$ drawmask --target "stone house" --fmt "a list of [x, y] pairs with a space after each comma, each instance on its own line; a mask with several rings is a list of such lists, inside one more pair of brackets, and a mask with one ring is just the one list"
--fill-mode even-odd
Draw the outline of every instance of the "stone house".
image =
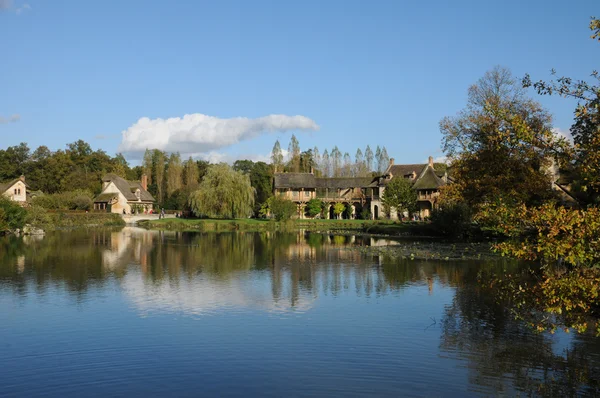
[[28, 186], [25, 182], [25, 177], [21, 175], [21, 177], [8, 182], [0, 183], [0, 193], [7, 197], [11, 200], [17, 202], [21, 204], [25, 204], [27, 200], [27, 190]]
[[123, 214], [131, 214], [136, 211], [145, 212], [152, 210], [155, 200], [151, 194], [147, 191], [147, 176], [143, 175], [141, 181], [129, 181], [114, 174], [108, 174], [102, 178], [102, 191], [94, 200], [94, 210], [104, 210], [108, 212]]
[[297, 218], [305, 218], [305, 208], [308, 201], [314, 198], [318, 198], [324, 202], [326, 207], [324, 213], [325, 218], [334, 218], [333, 207], [336, 203], [343, 203], [347, 210], [344, 214], [344, 218], [360, 218], [361, 213], [369, 212], [372, 219], [384, 218], [398, 219], [398, 215], [395, 209], [390, 209], [390, 214], [385, 213], [383, 204], [381, 199], [386, 186], [394, 178], [407, 178], [413, 183], [413, 188], [417, 190], [419, 214], [422, 218], [429, 217], [432, 211], [437, 205], [437, 199], [439, 195], [439, 188], [447, 183], [447, 175], [435, 171], [432, 156], [427, 164], [418, 164], [398, 165], [394, 164], [394, 159], [390, 159], [390, 164], [383, 175], [375, 177], [353, 177], [333, 178], [317, 177], [312, 173], [275, 173], [273, 181], [273, 193], [284, 197], [297, 204]]

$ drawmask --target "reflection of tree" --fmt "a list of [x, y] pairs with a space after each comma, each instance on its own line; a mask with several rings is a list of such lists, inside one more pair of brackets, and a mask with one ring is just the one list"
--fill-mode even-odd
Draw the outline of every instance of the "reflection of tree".
[[[460, 278], [463, 283], [458, 284], [452, 304], [446, 307], [442, 324], [441, 349], [449, 354], [468, 361], [471, 383], [488, 392], [502, 392], [515, 396], [515, 389], [528, 395], [561, 396], [572, 396], [584, 394], [595, 395], [600, 394], [600, 358], [589, 354], [593, 352], [600, 352], [600, 341], [591, 336], [574, 336], [570, 347], [562, 353], [556, 353], [553, 349], [555, 345], [555, 338], [547, 334], [535, 334], [522, 322], [517, 321], [514, 317], [485, 287], [485, 281], [478, 281], [482, 274], [468, 268]], [[506, 269], [510, 273], [517, 271], [518, 264]]]

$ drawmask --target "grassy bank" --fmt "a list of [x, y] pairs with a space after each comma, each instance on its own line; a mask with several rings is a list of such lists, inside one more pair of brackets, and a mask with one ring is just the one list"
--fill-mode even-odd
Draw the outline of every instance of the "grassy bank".
[[184, 231], [274, 231], [292, 231], [302, 229], [318, 232], [337, 231], [343, 231], [395, 236], [429, 236], [434, 235], [432, 229], [428, 224], [408, 223], [397, 223], [390, 221], [350, 220], [297, 219], [279, 222], [273, 220], [251, 219], [222, 220], [218, 219], [163, 219], [161, 220], [150, 220], [140, 221], [138, 225], [147, 229]]
[[91, 227], [120, 226], [124, 226], [125, 223], [120, 215], [111, 213], [96, 213], [74, 212], [48, 212], [42, 225], [39, 225], [42, 229], [47, 230], [68, 228]]

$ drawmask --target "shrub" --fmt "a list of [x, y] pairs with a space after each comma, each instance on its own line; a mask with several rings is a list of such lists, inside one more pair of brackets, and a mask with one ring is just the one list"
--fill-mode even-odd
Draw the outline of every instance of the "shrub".
[[279, 196], [275, 196], [268, 199], [268, 207], [272, 216], [278, 221], [287, 220], [297, 213], [297, 208], [295, 204], [291, 201]]
[[4, 196], [0, 194], [0, 233], [5, 233], [17, 229], [21, 229], [25, 224], [27, 215], [26, 210], [17, 203], [12, 201]]
[[321, 213], [323, 209], [323, 202], [318, 199], [314, 198], [310, 200], [309, 200], [306, 205], [306, 212], [308, 216], [313, 217], [318, 216], [316, 215], [322, 214]]
[[469, 207], [464, 203], [460, 202], [458, 203], [448, 204], [442, 208], [434, 210], [430, 218], [433, 228], [439, 233], [446, 236], [457, 237], [463, 237], [469, 234], [472, 220], [472, 213]]

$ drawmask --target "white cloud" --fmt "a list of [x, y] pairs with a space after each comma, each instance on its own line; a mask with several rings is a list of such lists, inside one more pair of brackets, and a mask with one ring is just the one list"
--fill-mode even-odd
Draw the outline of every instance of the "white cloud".
[[0, 10], [7, 10], [11, 8], [12, 6], [12, 0], [0, 0]]
[[20, 121], [21, 117], [19, 114], [14, 114], [7, 118], [0, 116], [0, 124], [10, 123], [14, 123]]
[[553, 133], [560, 138], [564, 138], [571, 142], [573, 141], [573, 138], [571, 132], [568, 130], [564, 130], [556, 127], [552, 129], [552, 131]]
[[24, 12], [25, 12], [32, 9], [32, 8], [29, 4], [25, 3], [20, 6], [16, 7], [13, 7], [13, 1], [11, 0], [0, 0], [0, 11], [4, 10], [9, 11], [14, 9], [15, 14], [20, 15]]
[[297, 130], [318, 130], [319, 126], [310, 118], [303, 116], [271, 115], [254, 119], [239, 117], [226, 119], [200, 114], [189, 114], [181, 118], [156, 119], [142, 118], [122, 133], [122, 141], [119, 147], [120, 152], [131, 154], [141, 154], [147, 149], [158, 149], [170, 152], [179, 152], [183, 154], [207, 154], [217, 149], [227, 147], [244, 140], [248, 140], [269, 132], [283, 132]]
[[438, 156], [433, 159], [434, 163], [442, 163], [447, 164], [449, 160], [447, 156]]

